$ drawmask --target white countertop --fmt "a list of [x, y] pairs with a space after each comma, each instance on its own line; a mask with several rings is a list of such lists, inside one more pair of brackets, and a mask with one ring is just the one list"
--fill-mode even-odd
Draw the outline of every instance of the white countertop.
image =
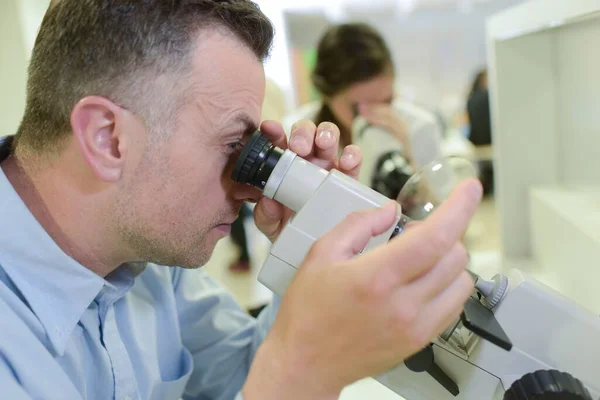
[[359, 381], [345, 388], [340, 397], [339, 400], [363, 400], [367, 399], [382, 400], [407, 400], [393, 392], [372, 378], [368, 378]]

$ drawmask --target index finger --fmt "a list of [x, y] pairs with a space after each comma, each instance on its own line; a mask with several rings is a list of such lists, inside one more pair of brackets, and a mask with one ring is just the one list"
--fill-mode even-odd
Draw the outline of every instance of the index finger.
[[317, 257], [322, 261], [334, 263], [348, 259], [354, 256], [364, 249], [371, 238], [382, 234], [391, 227], [397, 214], [399, 206], [396, 202], [392, 201], [381, 207], [367, 210], [358, 211], [348, 215], [337, 225], [330, 231], [319, 239], [313, 246], [306, 259]]
[[404, 284], [409, 283], [425, 274], [441, 260], [463, 237], [476, 210], [482, 195], [481, 183], [475, 179], [469, 179], [458, 186], [447, 200], [440, 205], [426, 220], [399, 235], [386, 245], [377, 248], [361, 257], [367, 265], [380, 265], [388, 271], [384, 275], [391, 278], [397, 284]]
[[267, 120], [262, 122], [260, 128], [262, 133], [270, 140], [272, 144], [280, 148], [284, 149], [288, 149], [287, 139], [284, 128], [283, 128], [282, 124], [276, 121]]

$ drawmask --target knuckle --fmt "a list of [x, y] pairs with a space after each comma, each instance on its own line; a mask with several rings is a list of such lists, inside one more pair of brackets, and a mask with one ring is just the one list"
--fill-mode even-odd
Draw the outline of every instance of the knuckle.
[[319, 240], [315, 242], [314, 242], [310, 249], [307, 255], [311, 258], [318, 256], [325, 253], [326, 252], [331, 252], [331, 246], [324, 240]]
[[304, 119], [304, 120], [297, 121], [297, 122], [293, 124], [291, 131], [292, 134], [300, 134], [306, 132], [314, 132], [316, 128], [316, 127], [313, 121]]
[[459, 286], [463, 296], [464, 296], [465, 301], [472, 294], [474, 286], [473, 278], [465, 271], [463, 271], [458, 278], [459, 282]]
[[411, 301], [405, 301], [398, 305], [395, 310], [393, 317], [396, 328], [402, 332], [409, 332], [414, 331], [414, 325], [419, 313], [419, 309], [418, 305]]
[[424, 348], [425, 346], [429, 345], [434, 335], [423, 327], [416, 327], [411, 329], [407, 339], [410, 346], [415, 349], [420, 350]]
[[299, 126], [301, 128], [312, 133], [314, 133], [316, 130], [316, 126], [314, 122], [310, 120], [306, 119], [305, 120], [301, 120]]
[[298, 121], [294, 123], [293, 123], [290, 130], [291, 134], [294, 134], [296, 131], [298, 127], [299, 121]]
[[345, 147], [344, 150], [345, 153], [350, 153], [354, 155], [356, 157], [362, 157], [362, 152], [360, 147], [356, 145], [352, 144]]
[[363, 223], [366, 213], [365, 211], [354, 211], [346, 216], [345, 219], [347, 224], [351, 226], [355, 226], [354, 225]]
[[462, 243], [457, 243], [454, 247], [452, 251], [452, 261], [453, 268], [459, 272], [467, 266], [469, 262], [469, 254], [465, 247]]
[[460, 242], [455, 245], [455, 251], [457, 252], [457, 256], [459, 260], [460, 261], [466, 263], [469, 261], [469, 253], [465, 246], [462, 242]]
[[381, 299], [383, 299], [387, 293], [385, 285], [381, 284], [380, 280], [376, 279], [376, 275], [366, 279], [362, 279], [356, 282], [356, 291], [361, 299], [369, 303], [379, 303]]
[[447, 254], [455, 246], [450, 236], [446, 234], [444, 230], [438, 229], [430, 238], [429, 242], [430, 244], [430, 248], [434, 251], [438, 252], [438, 254]]

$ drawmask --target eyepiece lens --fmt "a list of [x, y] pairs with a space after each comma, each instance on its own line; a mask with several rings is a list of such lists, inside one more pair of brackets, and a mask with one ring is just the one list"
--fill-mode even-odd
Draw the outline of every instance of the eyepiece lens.
[[232, 179], [236, 182], [244, 184], [248, 184], [257, 188], [263, 190], [271, 174], [283, 152], [283, 151], [272, 144], [266, 136], [259, 131], [253, 134], [250, 140], [243, 149], [237, 161], [232, 174]]

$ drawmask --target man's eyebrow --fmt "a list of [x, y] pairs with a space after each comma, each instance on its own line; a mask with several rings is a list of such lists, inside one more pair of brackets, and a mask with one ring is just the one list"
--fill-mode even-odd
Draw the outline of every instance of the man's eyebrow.
[[236, 124], [240, 124], [243, 128], [242, 132], [244, 137], [252, 135], [253, 133], [259, 129], [259, 128], [256, 122], [246, 114], [240, 114], [235, 118]]

